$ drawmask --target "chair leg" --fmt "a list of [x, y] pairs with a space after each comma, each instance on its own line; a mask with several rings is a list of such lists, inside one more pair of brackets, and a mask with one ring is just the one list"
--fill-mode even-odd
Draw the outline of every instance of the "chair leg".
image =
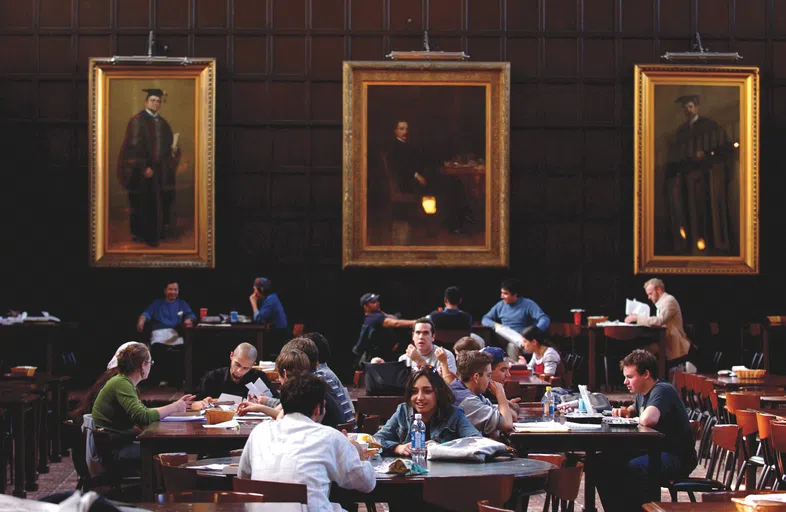
[[696, 503], [697, 501], [695, 495], [693, 491], [688, 491], [688, 493], [690, 500], [692, 503]]
[[669, 492], [671, 497], [672, 502], [678, 502], [678, 493], [675, 489], [671, 488], [669, 488]]

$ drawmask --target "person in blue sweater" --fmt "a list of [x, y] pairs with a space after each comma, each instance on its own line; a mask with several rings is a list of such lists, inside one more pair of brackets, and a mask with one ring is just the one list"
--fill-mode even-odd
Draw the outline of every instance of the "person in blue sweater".
[[[535, 324], [541, 331], [546, 332], [550, 324], [550, 319], [534, 301], [530, 299], [519, 297], [520, 283], [518, 279], [510, 278], [501, 283], [501, 300], [490, 309], [482, 319], [482, 325], [492, 328], [496, 331], [500, 325], [508, 327], [520, 333], [525, 328]], [[508, 341], [507, 352], [510, 359], [516, 362], [521, 354], [521, 348], [519, 344]]]
[[279, 352], [284, 343], [291, 337], [287, 329], [288, 323], [286, 314], [277, 294], [273, 290], [272, 282], [265, 276], [254, 279], [253, 290], [249, 298], [253, 313], [253, 322], [260, 324], [268, 324], [272, 331], [265, 337], [264, 357], [274, 358]]
[[182, 383], [184, 362], [177, 355], [180, 346], [184, 343], [180, 330], [184, 327], [188, 328], [193, 326], [196, 322], [196, 316], [187, 302], [179, 298], [179, 284], [175, 281], [171, 281], [166, 284], [164, 298], [155, 299], [138, 318], [137, 325], [137, 330], [142, 333], [146, 323], [150, 322], [152, 331], [150, 342], [150, 350], [152, 358], [159, 362], [151, 380], [167, 386], [168, 382], [161, 379], [161, 375], [165, 373], [171, 376], [172, 382], [178, 386]]

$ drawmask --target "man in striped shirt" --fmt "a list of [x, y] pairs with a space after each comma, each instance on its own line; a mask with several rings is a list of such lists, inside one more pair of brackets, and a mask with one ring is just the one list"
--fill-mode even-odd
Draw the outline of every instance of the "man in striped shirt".
[[315, 372], [324, 379], [334, 392], [341, 406], [347, 421], [351, 421], [354, 417], [355, 411], [349, 392], [334, 372], [328, 366], [328, 362], [330, 358], [331, 354], [329, 343], [325, 336], [318, 332], [311, 332], [303, 335], [304, 338], [311, 339], [317, 347], [318, 351], [318, 364]]

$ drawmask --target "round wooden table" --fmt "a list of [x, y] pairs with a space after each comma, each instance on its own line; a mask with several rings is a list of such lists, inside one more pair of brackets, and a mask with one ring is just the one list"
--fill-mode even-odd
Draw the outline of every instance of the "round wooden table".
[[[428, 474], [413, 476], [405, 476], [376, 473], [376, 488], [371, 493], [367, 494], [340, 488], [334, 484], [332, 488], [330, 498], [332, 502], [341, 503], [373, 502], [407, 504], [422, 502], [424, 480], [431, 478], [452, 478], [497, 475], [510, 475], [514, 477], [516, 491], [527, 493], [544, 488], [546, 477], [549, 470], [555, 468], [552, 464], [538, 460], [522, 458], [501, 458], [494, 461], [484, 463], [441, 461], [427, 461]], [[231, 478], [237, 474], [237, 466], [232, 466], [222, 471], [211, 471], [197, 468], [213, 464], [221, 464], [226, 465], [239, 463], [240, 457], [223, 457], [192, 461], [180, 467], [196, 467], [200, 477], [214, 477], [217, 485], [224, 489], [231, 489]], [[393, 458], [385, 457], [376, 459], [371, 463], [376, 466], [392, 462]]]

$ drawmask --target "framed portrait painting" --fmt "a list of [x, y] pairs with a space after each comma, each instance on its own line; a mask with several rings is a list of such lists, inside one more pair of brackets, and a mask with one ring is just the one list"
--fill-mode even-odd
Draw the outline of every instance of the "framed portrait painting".
[[214, 113], [216, 80], [214, 59], [190, 59], [185, 62], [118, 62], [110, 58], [90, 59], [89, 93], [90, 97], [90, 265], [99, 267], [214, 267]]
[[508, 63], [489, 63], [414, 61], [348, 62], [343, 63], [343, 159], [343, 266], [435, 266], [504, 267], [508, 265], [509, 104], [510, 67]]
[[635, 65], [635, 101], [634, 120], [635, 140], [634, 273], [755, 274], [759, 272], [758, 172], [759, 150], [759, 76], [757, 67]]

